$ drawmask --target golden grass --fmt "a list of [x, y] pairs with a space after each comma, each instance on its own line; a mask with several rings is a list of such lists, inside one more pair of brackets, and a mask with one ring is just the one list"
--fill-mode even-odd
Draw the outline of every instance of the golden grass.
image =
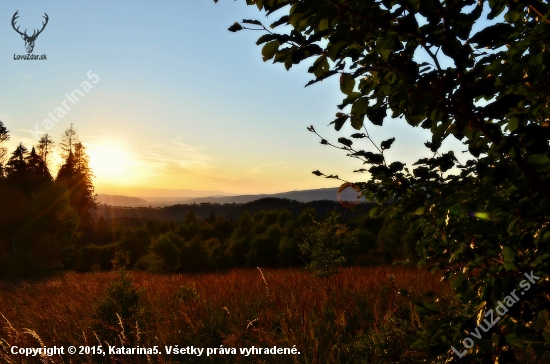
[[[143, 325], [123, 328], [117, 344], [139, 343], [142, 348], [157, 345], [163, 353], [164, 346], [227, 347], [297, 347], [301, 354], [296, 356], [276, 356], [264, 355], [252, 357], [221, 355], [200, 358], [183, 355], [176, 357], [166, 355], [148, 356], [84, 356], [71, 355], [26, 359], [9, 353], [12, 344], [21, 347], [98, 345], [100, 338], [92, 329], [94, 322], [92, 316], [94, 303], [103, 298], [109, 282], [118, 277], [116, 273], [68, 273], [42, 282], [0, 283], [0, 348], [0, 361], [7, 363], [134, 363], [233, 362], [320, 363], [359, 362], [358, 354], [373, 355], [364, 363], [383, 362], [385, 354], [379, 341], [389, 340], [398, 352], [407, 350], [407, 343], [384, 337], [396, 317], [415, 327], [419, 321], [412, 305], [392, 288], [387, 275], [393, 275], [395, 284], [414, 293], [432, 291], [441, 296], [448, 292], [445, 283], [440, 283], [438, 278], [420, 270], [395, 267], [348, 268], [328, 279], [315, 279], [302, 270], [234, 270], [224, 273], [193, 275], [157, 275], [141, 272], [130, 272], [135, 286], [142, 289], [141, 306], [144, 310]], [[181, 286], [194, 287], [197, 295], [184, 299], [178, 293]]]

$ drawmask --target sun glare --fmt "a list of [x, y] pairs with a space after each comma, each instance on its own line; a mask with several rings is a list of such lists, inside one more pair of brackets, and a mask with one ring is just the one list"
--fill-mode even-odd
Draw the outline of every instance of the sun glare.
[[126, 151], [116, 146], [110, 145], [87, 145], [87, 151], [90, 158], [90, 166], [94, 175], [98, 181], [107, 182], [124, 182], [128, 179], [131, 165], [132, 163], [130, 156]]

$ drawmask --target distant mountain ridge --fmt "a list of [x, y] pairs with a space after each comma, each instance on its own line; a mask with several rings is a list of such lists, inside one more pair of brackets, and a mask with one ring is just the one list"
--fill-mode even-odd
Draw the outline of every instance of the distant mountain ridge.
[[247, 203], [264, 198], [276, 198], [294, 200], [300, 202], [308, 202], [324, 200], [337, 201], [338, 199], [338, 188], [324, 188], [322, 189], [304, 190], [270, 194], [248, 195], [212, 197], [193, 198], [185, 202], [188, 203], [218, 203], [222, 204], [229, 203], [238, 203], [242, 204]]
[[[265, 198], [275, 198], [293, 200], [304, 203], [323, 200], [338, 201], [338, 188], [324, 188], [317, 189], [293, 191], [271, 194], [223, 196], [198, 197], [188, 196], [177, 196], [173, 197], [163, 196], [154, 196], [141, 198], [118, 195], [112, 195], [102, 194], [98, 195], [98, 203], [114, 206], [139, 207], [146, 206], [166, 206], [178, 204], [195, 204], [206, 203], [229, 204], [243, 204]], [[351, 201], [357, 200], [356, 193], [348, 189], [341, 194], [342, 199]]]
[[119, 221], [125, 224], [133, 224], [140, 227], [146, 220], [167, 221], [184, 221], [190, 212], [194, 213], [196, 217], [203, 219], [213, 215], [235, 220], [238, 219], [244, 211], [254, 214], [261, 211], [286, 210], [290, 212], [296, 217], [308, 207], [313, 207], [319, 216], [324, 216], [328, 213], [334, 211], [340, 214], [342, 218], [347, 219], [370, 210], [376, 204], [372, 203], [362, 203], [357, 205], [353, 211], [351, 209], [336, 201], [321, 200], [304, 203], [293, 200], [269, 197], [260, 199], [244, 204], [220, 204], [214, 203], [184, 204], [161, 207], [124, 207], [103, 205], [99, 205], [95, 215], [102, 216], [106, 219]]
[[185, 199], [202, 197], [213, 196], [230, 196], [235, 194], [218, 191], [199, 191], [187, 189], [178, 189], [174, 190], [170, 189], [146, 188], [140, 187], [116, 187], [102, 186], [95, 189], [100, 190], [102, 195], [107, 195], [130, 196], [145, 199], [154, 198], [152, 199], [173, 198], [181, 198]]
[[149, 206], [150, 202], [141, 198], [124, 196], [120, 195], [113, 195], [99, 194], [95, 196], [98, 203], [113, 206], [119, 206], [136, 207]]

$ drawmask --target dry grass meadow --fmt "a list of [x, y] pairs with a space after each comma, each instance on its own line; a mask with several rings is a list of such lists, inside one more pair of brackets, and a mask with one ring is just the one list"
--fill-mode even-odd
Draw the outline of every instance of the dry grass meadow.
[[[98, 305], [106, 300], [109, 283], [121, 279], [119, 273], [67, 273], [44, 281], [9, 283], [0, 283], [0, 362], [5, 363], [294, 363], [366, 363], [412, 362], [422, 355], [408, 350], [420, 322], [413, 305], [393, 288], [388, 275], [393, 275], [396, 286], [411, 291], [411, 295], [432, 291], [443, 297], [448, 293], [447, 284], [439, 282], [439, 277], [420, 270], [395, 267], [347, 268], [329, 279], [314, 278], [304, 270], [234, 270], [224, 273], [193, 275], [157, 275], [141, 272], [130, 272], [133, 290], [139, 294], [139, 301], [120, 304], [132, 306], [126, 323], [120, 318], [118, 323], [101, 321], [97, 316]], [[59, 346], [96, 346], [101, 344], [105, 351], [108, 345], [151, 348], [157, 345], [162, 355], [64, 355], [29, 358], [9, 352], [12, 346], [24, 347]], [[234, 348], [265, 347], [297, 348], [300, 355], [242, 355], [220, 354], [208, 355], [165, 355], [165, 346], [209, 348]]]

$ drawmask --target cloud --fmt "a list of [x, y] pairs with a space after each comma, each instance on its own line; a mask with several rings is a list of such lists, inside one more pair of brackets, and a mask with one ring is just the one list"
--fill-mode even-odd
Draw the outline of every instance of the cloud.
[[[20, 129], [15, 129], [15, 130], [24, 132], [30, 134], [32, 132], [34, 132], [34, 130]], [[47, 133], [39, 130], [36, 133], [36, 134], [40, 135], [44, 135]]]
[[263, 172], [261, 171], [267, 168], [267, 167], [271, 167], [276, 166], [281, 164], [278, 163], [273, 163], [269, 164], [265, 164], [259, 165], [248, 170], [247, 174], [259, 174]]
[[146, 173], [151, 176], [166, 178], [179, 178], [190, 175], [197, 176], [203, 176], [208, 175], [208, 172], [216, 168], [213, 164], [214, 159], [204, 152], [205, 147], [194, 146], [184, 142], [182, 137], [178, 137], [165, 144], [152, 144], [144, 148], [136, 159], [137, 162]]

